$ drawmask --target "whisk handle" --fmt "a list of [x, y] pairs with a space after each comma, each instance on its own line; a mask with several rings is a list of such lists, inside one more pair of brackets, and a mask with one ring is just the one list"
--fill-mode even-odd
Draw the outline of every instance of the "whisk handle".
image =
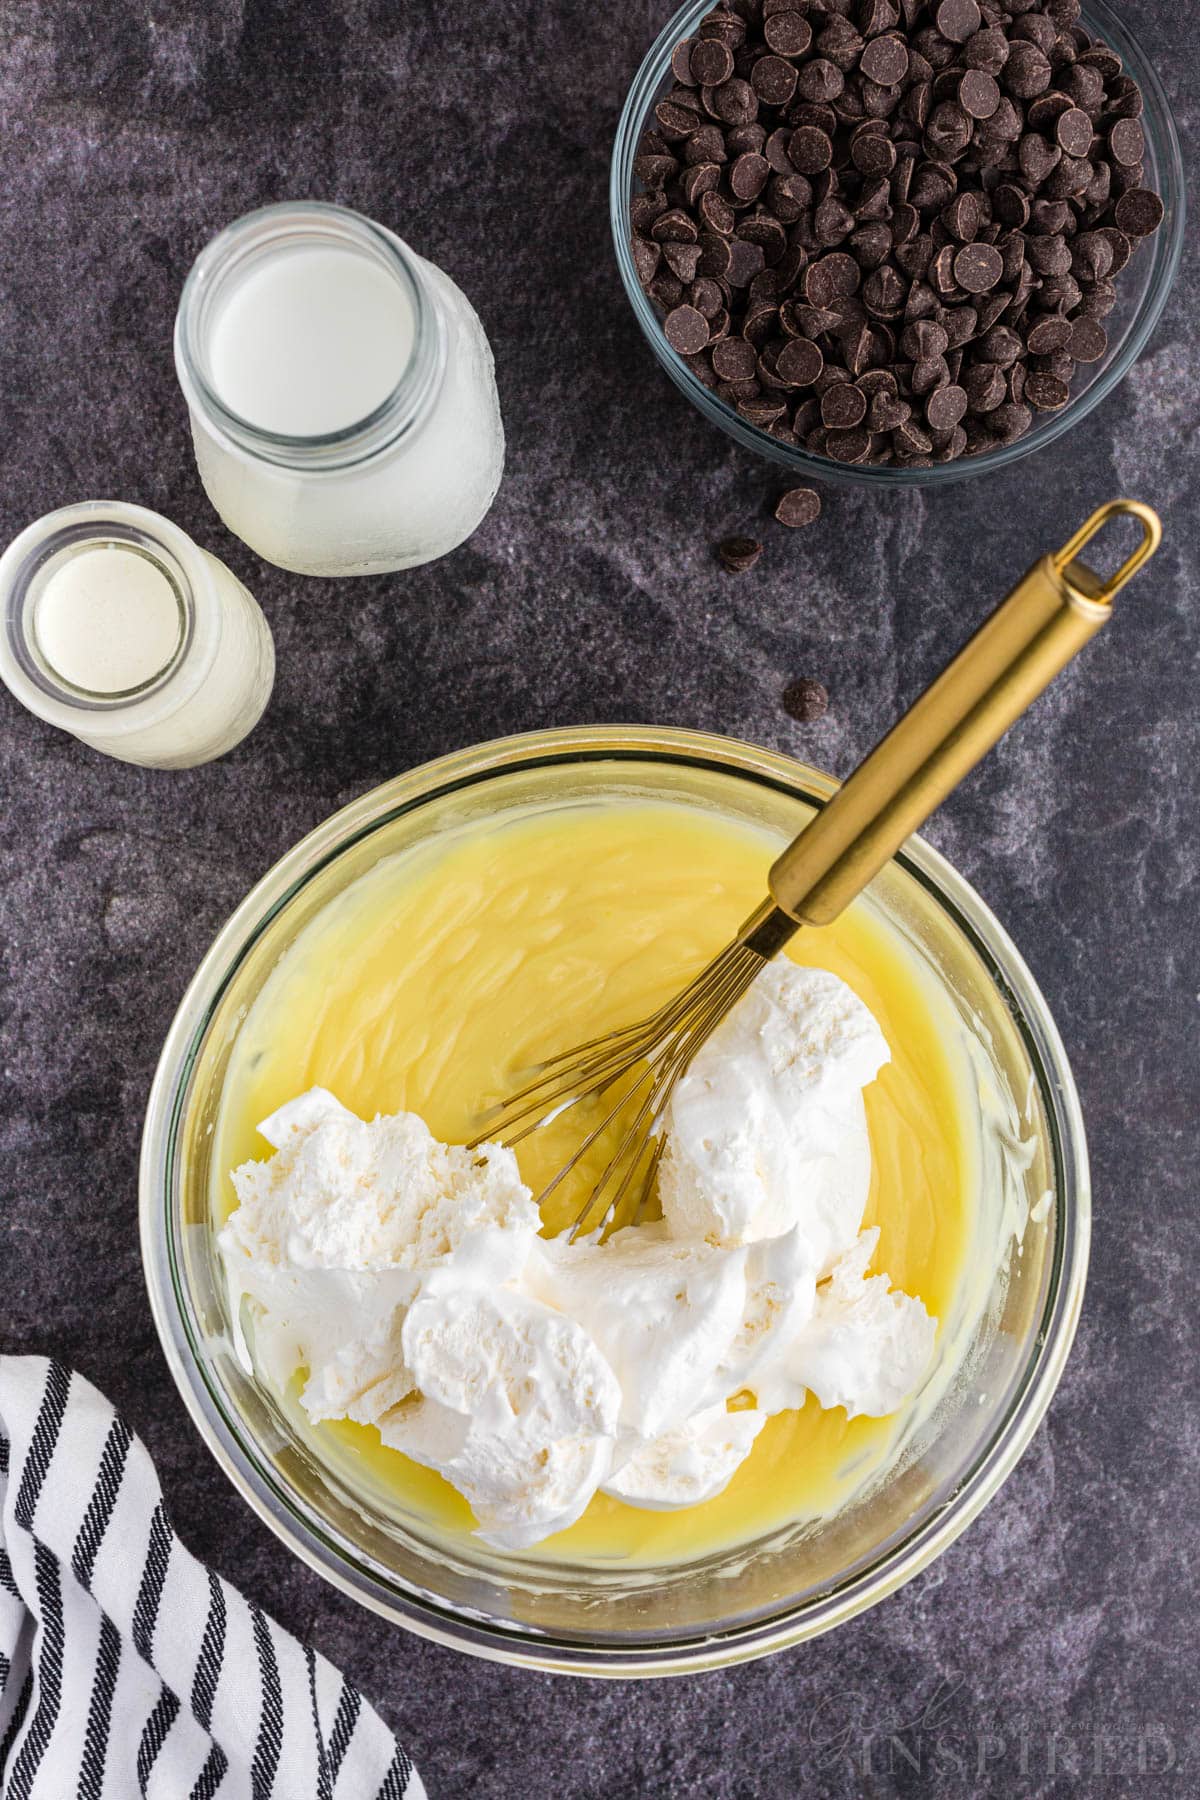
[[[1113, 596], [1158, 548], [1162, 528], [1156, 512], [1139, 502], [1115, 499], [1094, 513], [1059, 552], [1041, 557], [969, 642], [772, 866], [768, 883], [775, 905], [797, 922], [822, 926], [836, 917], [1111, 615]], [[1130, 514], [1142, 524], [1142, 541], [1112, 577], [1103, 580], [1076, 555], [1110, 518]]]

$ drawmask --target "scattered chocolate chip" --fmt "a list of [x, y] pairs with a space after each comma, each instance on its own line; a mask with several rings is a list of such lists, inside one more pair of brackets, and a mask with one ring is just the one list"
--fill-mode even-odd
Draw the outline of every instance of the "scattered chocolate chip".
[[814, 523], [821, 511], [820, 496], [814, 488], [801, 486], [788, 490], [778, 497], [774, 510], [774, 516], [779, 523], [790, 528], [804, 527]]
[[[811, 677], [804, 677], [791, 682], [784, 691], [782, 698], [784, 708], [793, 719], [801, 723], [813, 722], [823, 716], [828, 709], [829, 701], [828, 693], [823, 684]], [[812, 493], [812, 490], [800, 489], [796, 493]]]
[[726, 571], [732, 573], [746, 572], [754, 566], [762, 555], [763, 545], [758, 541], [747, 537], [734, 535], [722, 540], [717, 549], [718, 558]]

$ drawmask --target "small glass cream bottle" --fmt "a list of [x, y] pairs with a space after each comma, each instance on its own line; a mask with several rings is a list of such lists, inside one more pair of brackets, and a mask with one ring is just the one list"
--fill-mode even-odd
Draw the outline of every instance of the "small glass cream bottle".
[[433, 560], [454, 548], [473, 532], [492, 504], [503, 470], [504, 442], [491, 351], [479, 317], [450, 278], [407, 248], [393, 233], [350, 210], [317, 202], [272, 205], [234, 222], [203, 250], [184, 285], [175, 330], [176, 367], [189, 409], [197, 463], [205, 490], [226, 525], [265, 559], [299, 573], [336, 576], [397, 570]]
[[111, 757], [149, 767], [180, 768], [207, 762], [229, 751], [259, 722], [274, 681], [274, 647], [269, 628], [257, 603], [227, 567], [165, 518], [144, 508], [119, 502], [95, 501], [60, 508], [27, 527], [0, 558], [0, 600], [5, 622], [0, 639], [0, 678], [29, 711]]

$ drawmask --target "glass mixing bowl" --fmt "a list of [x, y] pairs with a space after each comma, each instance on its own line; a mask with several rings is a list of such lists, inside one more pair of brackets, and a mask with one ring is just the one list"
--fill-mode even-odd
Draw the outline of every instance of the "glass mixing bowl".
[[1076, 1092], [1060, 1040], [1045, 1004], [1014, 947], [976, 895], [933, 850], [914, 838], [855, 905], [870, 907], [922, 970], [947, 1032], [971, 1066], [979, 1213], [996, 1244], [1024, 1224], [1020, 1247], [1001, 1269], [985, 1258], [979, 1309], [971, 1314], [969, 1349], [931, 1415], [916, 1423], [888, 1475], [832, 1518], [777, 1531], [755, 1543], [663, 1568], [573, 1565], [439, 1535], [354, 1481], [237, 1358], [213, 1219], [213, 1147], [224, 1072], [248, 1008], [283, 952], [330, 901], [381, 859], [429, 844], [436, 835], [548, 808], [610, 804], [616, 798], [672, 800], [787, 840], [835, 790], [832, 780], [781, 755], [730, 740], [669, 729], [601, 727], [538, 733], [468, 749], [393, 780], [341, 811], [298, 844], [260, 881], [219, 934], [186, 993], [165, 1044], [149, 1102], [141, 1164], [141, 1237], [151, 1303], [173, 1375], [206, 1444], [244, 1497], [289, 1548], [347, 1593], [411, 1631], [472, 1653], [547, 1670], [624, 1677], [691, 1671], [740, 1662], [803, 1640], [854, 1616], [910, 1578], [955, 1539], [1002, 1483], [1029, 1441], [1059, 1380], [1076, 1325], [1085, 1278], [1090, 1212], [1086, 1151]]
[[633, 312], [657, 359], [680, 390], [705, 417], [745, 447], [798, 474], [831, 483], [897, 488], [951, 482], [1001, 469], [1055, 440], [1087, 417], [1121, 381], [1141, 353], [1162, 313], [1181, 258], [1185, 219], [1185, 180], [1180, 146], [1170, 106], [1157, 75], [1137, 41], [1102, 0], [1085, 0], [1079, 23], [1112, 46], [1143, 91], [1147, 184], [1158, 189], [1166, 213], [1158, 232], [1136, 252], [1117, 281], [1117, 305], [1106, 320], [1108, 347], [1101, 361], [1078, 367], [1069, 403], [1058, 412], [1036, 414], [1030, 431], [1010, 445], [928, 468], [847, 465], [780, 442], [753, 425], [701, 383], [665, 339], [658, 311], [640, 287], [630, 248], [629, 201], [639, 186], [632, 172], [638, 144], [654, 106], [672, 84], [670, 61], [673, 49], [711, 9], [712, 0], [689, 0], [664, 28], [642, 62], [628, 94], [617, 130], [610, 172], [610, 217], [618, 268]]

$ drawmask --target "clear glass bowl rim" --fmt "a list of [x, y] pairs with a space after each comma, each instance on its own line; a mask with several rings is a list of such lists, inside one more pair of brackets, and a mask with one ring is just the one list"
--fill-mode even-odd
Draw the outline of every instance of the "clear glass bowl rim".
[[1107, 368], [1060, 412], [1042, 416], [1032, 429], [1014, 443], [980, 455], [919, 469], [884, 466], [846, 465], [779, 442], [748, 422], [701, 383], [666, 342], [657, 313], [640, 286], [630, 249], [628, 216], [634, 154], [651, 102], [666, 79], [673, 48], [710, 9], [714, 0], [686, 0], [646, 53], [627, 95], [618, 125], [610, 167], [609, 201], [611, 229], [619, 275], [636, 319], [657, 360], [683, 394], [709, 420], [744, 447], [798, 474], [830, 484], [900, 488], [951, 483], [998, 471], [1053, 442], [1087, 418], [1126, 376], [1157, 326], [1179, 268], [1184, 241], [1186, 180], [1180, 144], [1170, 103], [1151, 62], [1132, 33], [1102, 0], [1084, 0], [1080, 22], [1115, 48], [1143, 91], [1145, 106], [1142, 121], [1156, 164], [1166, 217], [1148, 249], [1154, 261], [1145, 294]]
[[1055, 1242], [1043, 1315], [1031, 1342], [1021, 1388], [947, 1506], [856, 1577], [816, 1599], [782, 1607], [772, 1617], [669, 1643], [632, 1641], [627, 1649], [563, 1639], [465, 1616], [425, 1593], [384, 1581], [286, 1488], [208, 1382], [192, 1338], [202, 1334], [181, 1281], [174, 1239], [174, 1147], [198, 1053], [215, 1010], [253, 944], [301, 887], [353, 845], [391, 821], [442, 796], [518, 769], [608, 761], [677, 764], [740, 776], [820, 807], [839, 785], [834, 779], [785, 755], [732, 738], [668, 727], [595, 726], [531, 732], [466, 748], [395, 777], [335, 813], [297, 843], [255, 885], [216, 936], [182, 999], [164, 1043], [148, 1102], [140, 1159], [139, 1204], [142, 1255], [151, 1309], [173, 1378], [204, 1442], [242, 1497], [289, 1549], [323, 1577], [370, 1609], [426, 1639], [491, 1660], [560, 1673], [620, 1679], [693, 1673], [749, 1661], [819, 1635], [872, 1606], [916, 1575], [957, 1538], [1009, 1476], [1042, 1419], [1065, 1367], [1081, 1308], [1090, 1243], [1091, 1195], [1082, 1113], [1066, 1053], [1047, 1005], [1016, 947], [977, 894], [940, 854], [915, 835], [896, 858], [965, 936], [1003, 996], [1037, 1076], [1048, 1125], [1057, 1199]]

